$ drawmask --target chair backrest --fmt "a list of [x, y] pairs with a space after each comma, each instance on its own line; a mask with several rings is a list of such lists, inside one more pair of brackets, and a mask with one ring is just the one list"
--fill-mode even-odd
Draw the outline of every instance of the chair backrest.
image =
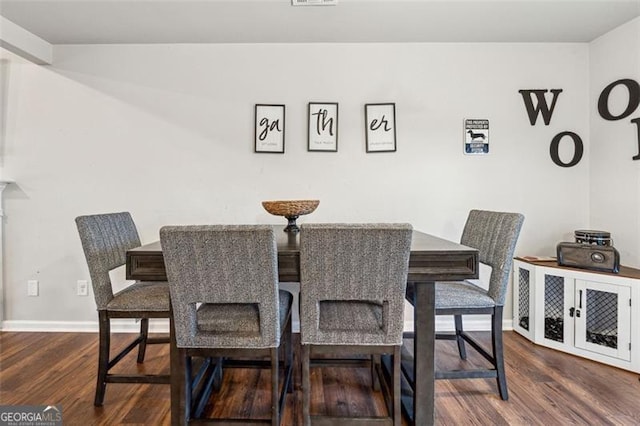
[[[170, 289], [177, 343], [179, 347], [278, 347], [280, 335], [278, 288], [277, 249], [273, 227], [266, 225], [194, 225], [190, 226], [165, 226], [159, 231]], [[197, 311], [199, 304], [237, 304], [258, 306], [259, 330], [258, 335], [245, 336], [223, 335], [199, 329]]]
[[[348, 344], [349, 342], [325, 341], [330, 338], [340, 340], [339, 335], [323, 332], [319, 327], [321, 301], [363, 301], [379, 303], [383, 306], [383, 335], [358, 334], [358, 344], [392, 345], [401, 344], [404, 321], [404, 301], [413, 228], [408, 224], [302, 224], [300, 235], [300, 260], [301, 288], [300, 297], [301, 335], [302, 343]], [[350, 329], [354, 324], [345, 324], [345, 329]], [[350, 320], [343, 318], [346, 323]]]
[[106, 309], [107, 305], [113, 298], [112, 284], [109, 275], [109, 271], [126, 263], [126, 251], [141, 245], [139, 237], [134, 221], [128, 212], [101, 214], [80, 216], [75, 219], [90, 274], [97, 307], [100, 310]]
[[505, 301], [509, 277], [515, 248], [524, 219], [524, 215], [517, 213], [498, 212], [478, 210], [471, 210], [464, 228], [461, 240], [461, 244], [477, 249], [479, 253], [479, 261], [490, 266], [492, 270], [489, 283], [488, 294], [495, 301], [498, 306], [503, 306]]

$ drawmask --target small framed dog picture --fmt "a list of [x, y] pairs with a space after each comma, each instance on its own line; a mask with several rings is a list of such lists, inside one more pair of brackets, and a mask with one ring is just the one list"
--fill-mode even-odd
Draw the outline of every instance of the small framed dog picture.
[[464, 153], [468, 155], [480, 155], [489, 153], [489, 120], [485, 119], [464, 119]]

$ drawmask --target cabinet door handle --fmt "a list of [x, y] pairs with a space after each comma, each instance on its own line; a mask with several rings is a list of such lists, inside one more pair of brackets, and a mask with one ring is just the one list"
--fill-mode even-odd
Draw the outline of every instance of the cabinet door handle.
[[581, 290], [579, 290], [579, 309], [582, 309], [582, 295], [583, 291]]
[[579, 319], [580, 315], [580, 310], [576, 310], [576, 317], [578, 317]]
[[574, 317], [575, 308], [571, 307], [569, 310], [569, 315], [570, 317]]

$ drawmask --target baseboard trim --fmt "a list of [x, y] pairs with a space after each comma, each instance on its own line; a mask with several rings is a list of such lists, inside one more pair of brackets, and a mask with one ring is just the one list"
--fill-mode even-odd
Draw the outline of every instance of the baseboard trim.
[[[98, 333], [98, 321], [38, 321], [16, 320], [7, 320], [0, 323], [0, 331], [7, 332], [79, 332]], [[135, 333], [139, 331], [139, 322], [135, 320], [121, 319], [112, 320], [111, 330], [115, 333]], [[489, 331], [491, 326], [489, 318], [475, 318], [471, 316], [466, 316], [463, 323], [466, 331]], [[168, 319], [150, 319], [149, 331], [153, 333], [168, 333], [169, 328]], [[436, 331], [454, 331], [454, 322], [452, 317], [438, 317], [436, 320]], [[503, 320], [503, 330], [513, 330], [513, 321], [511, 320]], [[409, 331], [413, 330], [413, 321], [405, 321], [404, 331]], [[293, 327], [295, 332], [299, 332], [299, 322], [294, 320]]]
[[[79, 332], [98, 333], [98, 321], [39, 321], [17, 320], [6, 320], [1, 323], [0, 330], [4, 332]], [[139, 321], [131, 319], [113, 319], [111, 323], [111, 331], [115, 333], [135, 333], [139, 332]], [[169, 329], [168, 319], [150, 319], [149, 326], [149, 331], [153, 333], [168, 333]]]
[[[491, 323], [490, 316], [471, 315], [469, 316], [463, 316], [463, 327], [465, 331], [491, 331]], [[436, 319], [436, 331], [441, 332], [455, 331], [454, 316], [438, 316]], [[503, 319], [502, 325], [503, 327], [503, 331], [509, 331], [513, 330], [513, 319]], [[413, 325], [414, 325], [413, 321], [409, 321], [405, 320], [404, 327], [404, 331], [411, 331], [414, 329]]]

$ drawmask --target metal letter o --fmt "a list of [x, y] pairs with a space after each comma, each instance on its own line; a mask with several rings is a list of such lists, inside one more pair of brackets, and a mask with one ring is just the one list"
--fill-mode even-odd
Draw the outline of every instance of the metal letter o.
[[[568, 131], [564, 131], [556, 135], [552, 140], [550, 146], [550, 154], [553, 162], [557, 165], [561, 167], [570, 167], [574, 166], [579, 163], [583, 155], [583, 151], [584, 151], [582, 139], [576, 133]], [[565, 136], [571, 137], [574, 143], [574, 155], [572, 160], [568, 163], [563, 163], [559, 156], [559, 144], [561, 140]]]

